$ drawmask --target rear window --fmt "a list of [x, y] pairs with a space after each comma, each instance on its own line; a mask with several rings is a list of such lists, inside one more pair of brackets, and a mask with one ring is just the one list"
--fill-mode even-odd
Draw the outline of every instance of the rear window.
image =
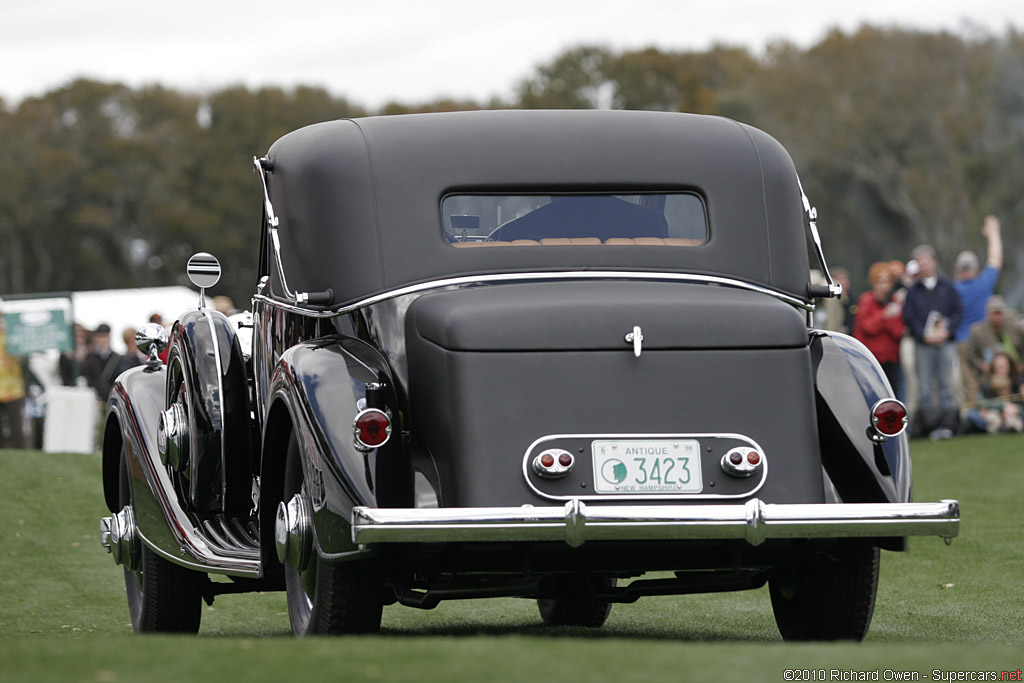
[[672, 246], [697, 246], [707, 241], [708, 229], [704, 203], [697, 194], [686, 192], [671, 193], [613, 194], [535, 194], [525, 195], [463, 194], [447, 195], [442, 202], [444, 236], [451, 245], [457, 247], [559, 245]]

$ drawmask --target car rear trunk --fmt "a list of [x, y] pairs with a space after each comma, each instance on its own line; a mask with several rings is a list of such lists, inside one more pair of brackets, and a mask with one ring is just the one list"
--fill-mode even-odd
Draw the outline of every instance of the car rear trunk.
[[[488, 506], [549, 505], [570, 497], [627, 501], [630, 497], [596, 493], [594, 441], [684, 443], [701, 450], [701, 490], [656, 496], [678, 502], [740, 501], [754, 494], [766, 502], [823, 502], [823, 493], [808, 336], [802, 313], [766, 294], [712, 285], [622, 281], [524, 283], [446, 291], [422, 296], [410, 307], [407, 322], [409, 365], [410, 426], [414, 436], [428, 449], [438, 468], [441, 506]], [[765, 459], [767, 474], [742, 481], [723, 472], [720, 451], [738, 443], [753, 443]], [[576, 458], [572, 475], [556, 481], [538, 480], [529, 466], [536, 450], [547, 444], [568, 448]], [[637, 328], [643, 339], [637, 348], [625, 338]]]

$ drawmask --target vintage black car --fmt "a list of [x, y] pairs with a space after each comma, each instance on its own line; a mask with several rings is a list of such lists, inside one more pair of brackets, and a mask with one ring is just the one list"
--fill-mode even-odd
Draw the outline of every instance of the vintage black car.
[[[861, 639], [870, 625], [881, 549], [902, 551], [912, 535], [957, 536], [960, 516], [956, 500], [913, 504], [905, 412], [869, 351], [850, 337], [811, 328], [815, 300], [839, 293], [828, 276], [811, 207], [784, 147], [760, 130], [723, 118], [667, 113], [606, 111], [484, 111], [341, 120], [310, 126], [281, 137], [255, 165], [264, 210], [250, 330], [203, 306], [182, 315], [169, 334], [149, 326], [139, 336], [154, 359], [120, 377], [109, 398], [103, 442], [103, 489], [111, 515], [101, 522], [102, 542], [123, 567], [132, 622], [137, 631], [198, 631], [202, 601], [227, 592], [285, 590], [292, 629], [298, 635], [376, 631], [387, 603], [429, 609], [443, 600], [506, 596], [536, 599], [544, 623], [601, 626], [613, 604], [647, 596], [755, 589], [767, 583], [780, 632], [785, 639]], [[210, 287], [220, 271], [215, 258], [200, 253], [188, 265], [199, 286]], [[810, 253], [816, 256], [826, 284], [811, 285]]]

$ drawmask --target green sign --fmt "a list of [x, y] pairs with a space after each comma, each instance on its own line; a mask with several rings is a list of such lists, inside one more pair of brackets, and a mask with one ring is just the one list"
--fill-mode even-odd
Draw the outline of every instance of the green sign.
[[5, 300], [0, 305], [6, 325], [7, 354], [13, 356], [20, 356], [55, 349], [63, 353], [73, 349], [74, 342], [71, 318], [71, 300], [67, 298], [41, 298], [33, 299]]

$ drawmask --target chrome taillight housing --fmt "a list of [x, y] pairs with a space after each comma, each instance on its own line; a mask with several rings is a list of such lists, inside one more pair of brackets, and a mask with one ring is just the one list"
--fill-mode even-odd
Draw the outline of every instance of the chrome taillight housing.
[[870, 423], [869, 434], [874, 441], [881, 443], [890, 438], [898, 436], [905, 430], [909, 420], [906, 407], [901, 401], [893, 398], [885, 398], [875, 403], [870, 412]]
[[723, 455], [720, 462], [723, 471], [735, 477], [748, 477], [761, 470], [764, 463], [764, 457], [757, 449], [745, 446], [732, 449]]
[[533, 460], [533, 468], [535, 473], [542, 477], [549, 478], [556, 478], [564, 476], [571, 471], [575, 463], [575, 459], [573, 455], [566, 450], [554, 448], [546, 450], [537, 455]]
[[392, 429], [391, 418], [385, 411], [375, 408], [366, 408], [357, 414], [353, 423], [354, 446], [361, 451], [368, 451], [382, 446], [388, 442]]

